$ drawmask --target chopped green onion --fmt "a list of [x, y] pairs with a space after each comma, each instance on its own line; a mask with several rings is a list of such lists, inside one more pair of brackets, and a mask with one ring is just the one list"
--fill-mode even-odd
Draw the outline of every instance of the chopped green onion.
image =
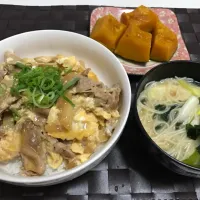
[[41, 86], [40, 87], [44, 90], [48, 90], [52, 88], [54, 86], [55, 82], [53, 79], [47, 77], [43, 79], [41, 83]]
[[76, 84], [80, 79], [77, 77], [74, 78], [66, 83], [67, 84], [64, 84], [62, 92], [64, 92], [68, 89]]
[[41, 94], [42, 95], [38, 98], [38, 102], [41, 103], [45, 96], [44, 94], [45, 93]]
[[75, 104], [68, 98], [64, 95], [62, 96], [65, 101], [66, 101], [70, 104], [71, 104], [72, 107], [75, 107]]
[[39, 103], [36, 97], [38, 95], [36, 94], [37, 90], [37, 88], [35, 88], [32, 95], [32, 99], [34, 106], [38, 107], [39, 108], [49, 108], [56, 102], [52, 102], [46, 105], [41, 105], [40, 102]]
[[[22, 92], [29, 100], [29, 104], [41, 108], [49, 108], [56, 102], [58, 98], [63, 96], [66, 90], [70, 88], [76, 84], [78, 82], [79, 78], [74, 78], [66, 83], [64, 85], [61, 79], [61, 72], [59, 68], [58, 67], [46, 66], [39, 66], [35, 68], [32, 68], [22, 64], [18, 62], [16, 65], [22, 70], [14, 75], [14, 82], [11, 88], [11, 94], [14, 95], [20, 95]], [[75, 105], [67, 98], [63, 98], [73, 106]]]
[[47, 95], [51, 101], [52, 100], [55, 98], [55, 92], [52, 91], [48, 93]]
[[22, 89], [18, 91], [20, 92], [18, 93], [24, 92], [28, 89]]
[[27, 66], [19, 62], [18, 62], [14, 65], [17, 67], [21, 69], [28, 67]]

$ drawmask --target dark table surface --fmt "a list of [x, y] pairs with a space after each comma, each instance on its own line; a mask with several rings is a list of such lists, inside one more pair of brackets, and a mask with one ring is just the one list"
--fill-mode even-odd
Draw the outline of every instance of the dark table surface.
[[[181, 176], [170, 171], [154, 161], [152, 157], [148, 155], [138, 135], [139, 131], [134, 119], [133, 112], [133, 108], [131, 108], [129, 118], [123, 133], [117, 145], [107, 157], [96, 167], [82, 176], [72, 181], [54, 186], [33, 188], [27, 188], [11, 185], [4, 183], [0, 183], [0, 199], [11, 200], [20, 200], [22, 199], [39, 200], [43, 199], [48, 200], [138, 200], [148, 200], [152, 199], [161, 200], [169, 200], [173, 199], [188, 200], [200, 199], [200, 179], [197, 179]], [[96, 7], [92, 6], [66, 6], [44, 7], [30, 7], [22, 6], [0, 5], [0, 40], [10, 36], [27, 31], [47, 29], [58, 29], [76, 32], [87, 36], [89, 32], [89, 23], [91, 11]], [[177, 17], [183, 37], [190, 55], [191, 60], [200, 62], [200, 10], [196, 9], [172, 9], [175, 13]], [[141, 76], [136, 76], [130, 75], [129, 77], [131, 84], [133, 95], [134, 96], [136, 85]]]

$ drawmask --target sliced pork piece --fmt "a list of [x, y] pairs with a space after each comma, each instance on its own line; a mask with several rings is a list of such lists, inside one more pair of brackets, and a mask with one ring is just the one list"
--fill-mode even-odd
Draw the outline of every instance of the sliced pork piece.
[[34, 173], [38, 175], [42, 175], [44, 173], [46, 165], [45, 160], [45, 151], [43, 147], [43, 144], [41, 135], [41, 131], [40, 127], [36, 126], [31, 120], [27, 119], [22, 125], [21, 132], [22, 136], [21, 153], [23, 164], [23, 166], [26, 172]]
[[10, 93], [10, 88], [12, 85], [13, 84], [13, 80], [12, 76], [8, 76], [6, 75], [3, 80], [2, 80], [0, 84], [4, 84], [1, 86], [2, 88], [0, 95], [0, 114], [1, 114], [6, 110], [14, 103], [19, 99], [20, 99], [20, 97], [12, 96]]
[[[34, 110], [30, 109], [30, 110], [25, 107], [22, 107], [22, 109], [19, 109], [18, 112], [20, 117], [20, 121], [23, 121], [27, 119], [27, 118], [32, 121], [35, 125], [40, 127], [42, 131], [44, 131], [44, 127], [46, 123], [47, 119], [48, 118], [43, 115], [37, 114], [39, 113], [34, 112]], [[16, 110], [18, 109], [13, 109], [13, 105], [9, 107], [11, 108], [10, 109]], [[19, 125], [20, 127], [20, 124]]]
[[10, 51], [6, 51], [4, 55], [4, 61], [8, 64], [13, 64], [11, 65], [17, 64], [15, 63], [21, 61], [21, 58], [17, 56], [12, 52]]
[[44, 129], [44, 127], [46, 123], [47, 119], [47, 118], [42, 115], [36, 113], [32, 110], [26, 109], [26, 108], [22, 111], [21, 116], [25, 116], [23, 117], [28, 118], [37, 126], [39, 126], [43, 131]]
[[14, 53], [10, 51], [6, 51], [4, 55], [4, 59], [5, 63], [6, 67], [5, 65], [8, 74], [12, 74], [19, 71], [19, 69], [15, 67], [15, 64], [18, 62], [22, 62], [22, 59], [14, 54]]
[[91, 69], [89, 68], [88, 68], [81, 73], [82, 76], [86, 76], [87, 77]]
[[4, 92], [6, 93], [2, 96], [0, 96], [0, 114], [1, 114], [11, 106], [9, 105], [11, 105], [19, 99], [19, 97], [11, 96], [11, 95], [9, 91], [8, 92]]
[[80, 79], [76, 87], [76, 93], [89, 93], [89, 92], [93, 93], [95, 88], [103, 88], [103, 83], [97, 82], [92, 81], [92, 80], [85, 76], [81, 75], [77, 77], [81, 78]]
[[33, 119], [32, 120], [35, 125], [40, 126], [43, 131], [44, 131], [44, 127], [46, 123], [47, 119], [43, 116], [38, 114], [33, 114], [35, 115]]
[[2, 120], [0, 126], [0, 139], [1, 139], [5, 136], [6, 132], [11, 131], [9, 130], [14, 130], [14, 123], [12, 115], [10, 112], [5, 112], [3, 115]]
[[47, 118], [49, 114], [50, 110], [50, 109], [39, 108], [35, 108], [34, 107], [33, 112], [35, 112], [35, 113]]
[[54, 151], [59, 154], [65, 159], [71, 159], [75, 157], [76, 155], [76, 154], [72, 152], [70, 148], [71, 146], [71, 141], [64, 141], [60, 142], [59, 140], [47, 135], [48, 134], [44, 133], [42, 135], [43, 139], [48, 141], [51, 145]]
[[12, 87], [13, 83], [14, 79], [13, 81], [13, 76], [11, 75], [5, 75], [3, 79], [2, 81], [1, 79], [1, 84], [5, 85], [7, 88], [8, 89]]
[[55, 57], [51, 56], [42, 56], [34, 58], [35, 61], [39, 63], [49, 63], [54, 61], [55, 59]]
[[77, 155], [71, 151], [70, 146], [71, 145], [60, 142], [58, 142], [54, 144], [55, 152], [60, 154], [64, 159], [71, 159], [75, 157]]
[[102, 83], [98, 82], [95, 82], [88, 78], [82, 75], [79, 76], [80, 79], [77, 85], [74, 93], [91, 93], [95, 99], [95, 102], [97, 106], [101, 106], [108, 109], [117, 109], [119, 105], [120, 96], [121, 90], [118, 84], [114, 85], [113, 87], [109, 88]]
[[97, 106], [101, 106], [109, 109], [117, 109], [119, 106], [120, 96], [121, 90], [119, 86], [120, 85], [115, 85], [111, 88], [97, 89], [95, 91], [95, 102]]
[[23, 97], [20, 99], [15, 103], [10, 106], [10, 109], [20, 109], [24, 103], [28, 101], [29, 100], [25, 97]]
[[2, 81], [7, 73], [8, 73], [8, 69], [7, 71], [5, 63], [1, 64], [0, 65], [0, 81]]

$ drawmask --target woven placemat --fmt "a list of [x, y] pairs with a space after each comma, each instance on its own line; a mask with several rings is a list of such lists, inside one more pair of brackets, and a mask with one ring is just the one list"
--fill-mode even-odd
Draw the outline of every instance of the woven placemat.
[[[169, 200], [173, 199], [188, 200], [200, 199], [200, 179], [196, 179], [180, 176], [168, 170], [154, 161], [147, 153], [144, 149], [140, 140], [137, 135], [139, 131], [135, 122], [133, 114], [133, 108], [131, 108], [130, 116], [121, 138], [116, 146], [106, 159], [99, 165], [84, 175], [72, 181], [57, 185], [48, 187], [28, 188], [14, 186], [4, 183], [0, 183], [0, 200], [19, 200], [23, 199], [38, 200], [129, 200]], [[44, 29], [56, 29], [72, 31], [88, 36], [89, 31], [89, 20], [91, 12], [95, 7], [93, 6], [67, 6], [45, 7], [33, 7], [2, 5], [0, 8], [0, 40], [19, 33], [28, 31]], [[200, 62], [200, 11], [197, 9], [171, 9], [176, 13], [182, 33], [184, 39], [192, 60]], [[136, 85], [140, 77], [138, 76], [129, 76], [131, 84], [133, 95], [134, 96]]]

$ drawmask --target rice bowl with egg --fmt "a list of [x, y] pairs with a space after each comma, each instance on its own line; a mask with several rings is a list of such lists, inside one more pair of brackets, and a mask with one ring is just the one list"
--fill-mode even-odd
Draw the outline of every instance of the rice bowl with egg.
[[[119, 113], [120, 117], [116, 126], [109, 140], [103, 144], [99, 146], [96, 150], [86, 162], [71, 169], [65, 170], [61, 172], [55, 172], [54, 169], [52, 174], [47, 176], [46, 173], [42, 176], [23, 176], [19, 175], [13, 176], [8, 170], [4, 170], [6, 166], [2, 164], [2, 168], [0, 168], [0, 180], [17, 185], [30, 186], [52, 185], [73, 179], [79, 176], [98, 164], [102, 159], [106, 157], [119, 138], [127, 120], [130, 108], [131, 100], [131, 90], [129, 81], [126, 72], [121, 64], [115, 56], [103, 46], [89, 38], [72, 32], [53, 30], [43, 30], [41, 31], [34, 31], [21, 34], [0, 41], [1, 44], [0, 49], [0, 63], [4, 63], [4, 52], [8, 50], [12, 50], [22, 58], [31, 58], [40, 57], [41, 55], [50, 56], [54, 56], [59, 53], [68, 57], [75, 55], [78, 60], [83, 60], [87, 67], [91, 68], [94, 73], [98, 76], [99, 80], [106, 84], [109, 88], [110, 87], [118, 82], [123, 92], [121, 93]], [[15, 172], [14, 168], [17, 164], [17, 159], [15, 164], [9, 163], [10, 171]]]
[[[11, 173], [26, 176], [39, 176], [44, 174], [48, 175], [54, 172], [60, 172], [65, 169], [69, 169], [77, 166], [87, 161], [99, 145], [106, 142], [110, 138], [120, 116], [118, 111], [119, 107], [121, 90], [119, 86], [115, 85], [110, 88], [104, 85], [90, 69], [85, 67], [84, 62], [76, 60], [75, 56], [67, 57], [62, 55], [50, 56], [42, 56], [34, 58], [21, 58], [11, 52], [5, 52], [5, 61], [1, 66], [2, 77], [1, 78], [1, 100], [0, 110], [2, 118], [0, 148], [0, 163], [8, 163], [1, 167]], [[9, 171], [14, 168], [14, 172]]]

